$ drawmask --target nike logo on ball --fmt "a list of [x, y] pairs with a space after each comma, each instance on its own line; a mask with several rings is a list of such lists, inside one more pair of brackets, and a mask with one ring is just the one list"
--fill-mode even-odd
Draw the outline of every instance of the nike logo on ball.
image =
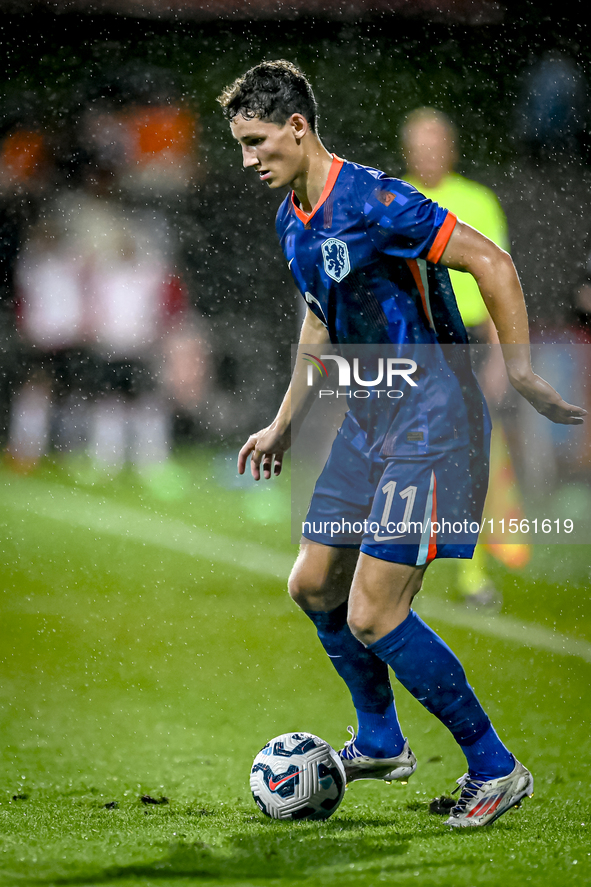
[[296, 773], [292, 773], [279, 779], [280, 780], [274, 781], [271, 777], [269, 780], [269, 787], [272, 792], [276, 791], [279, 786], [298, 775], [302, 771], [297, 771]]

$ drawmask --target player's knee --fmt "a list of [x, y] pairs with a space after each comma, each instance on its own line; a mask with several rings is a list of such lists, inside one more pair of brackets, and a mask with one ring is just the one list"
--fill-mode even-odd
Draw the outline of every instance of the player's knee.
[[302, 606], [303, 596], [303, 589], [298, 577], [292, 573], [289, 578], [287, 588], [288, 588], [288, 592], [291, 598], [298, 606]]
[[327, 578], [319, 578], [319, 572], [313, 569], [307, 569], [297, 565], [288, 581], [288, 591], [293, 601], [303, 610], [324, 611], [331, 611], [345, 600], [347, 596], [340, 587], [335, 588]]
[[373, 643], [397, 627], [408, 615], [410, 607], [408, 601], [402, 598], [396, 602], [386, 607], [383, 601], [369, 600], [355, 596], [349, 601], [348, 624], [353, 635], [366, 646]]
[[315, 609], [319, 593], [319, 589], [315, 583], [301, 571], [295, 569], [290, 576], [288, 582], [288, 592], [293, 601], [301, 608], [305, 610], [311, 609]]
[[378, 628], [378, 619], [368, 607], [361, 607], [350, 602], [348, 617], [348, 625], [353, 635], [362, 643], [367, 644], [372, 643], [376, 636], [376, 632]]

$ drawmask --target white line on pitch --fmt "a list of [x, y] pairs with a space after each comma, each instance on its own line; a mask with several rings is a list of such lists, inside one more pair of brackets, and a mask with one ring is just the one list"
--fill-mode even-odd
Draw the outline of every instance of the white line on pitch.
[[[113, 536], [142, 544], [154, 545], [214, 563], [221, 563], [285, 581], [293, 563], [293, 555], [274, 551], [257, 543], [243, 542], [190, 525], [167, 516], [120, 504], [106, 498], [54, 483], [49, 483], [33, 478], [11, 478], [4, 483], [1, 499], [4, 506], [100, 534]], [[417, 599], [419, 612], [428, 618], [503, 640], [561, 655], [574, 656], [591, 663], [591, 643], [563, 634], [533, 623], [523, 622], [505, 615], [487, 616], [471, 613], [427, 595]]]
[[241, 542], [205, 529], [191, 526], [179, 520], [145, 510], [120, 504], [110, 499], [88, 493], [55, 483], [47, 483], [34, 478], [16, 478], [4, 487], [1, 497], [2, 505], [95, 532], [144, 544], [156, 545], [214, 563], [223, 563], [276, 578], [285, 578], [291, 568], [293, 557], [261, 546], [256, 543]]

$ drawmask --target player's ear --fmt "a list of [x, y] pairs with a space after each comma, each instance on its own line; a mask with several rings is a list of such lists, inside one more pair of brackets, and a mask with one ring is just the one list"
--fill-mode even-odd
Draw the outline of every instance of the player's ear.
[[288, 121], [292, 129], [294, 136], [297, 140], [301, 139], [310, 129], [309, 124], [305, 117], [297, 112], [291, 115]]

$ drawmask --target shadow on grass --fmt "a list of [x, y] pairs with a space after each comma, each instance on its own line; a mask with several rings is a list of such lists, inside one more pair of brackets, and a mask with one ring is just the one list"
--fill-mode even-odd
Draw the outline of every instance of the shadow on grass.
[[181, 842], [170, 845], [166, 854], [158, 860], [100, 869], [82, 866], [68, 874], [56, 871], [32, 878], [28, 883], [60, 885], [98, 884], [136, 879], [169, 880], [185, 878], [254, 879], [305, 879], [322, 871], [329, 878], [332, 870], [346, 868], [352, 864], [361, 865], [366, 873], [368, 869], [401, 871], [409, 867], [400, 859], [409, 851], [411, 835], [394, 835], [388, 839], [369, 838], [363, 835], [352, 835], [347, 838], [335, 838], [327, 834], [325, 840], [320, 840], [316, 831], [308, 833], [295, 829], [284, 835], [235, 836], [219, 847], [199, 842]]

